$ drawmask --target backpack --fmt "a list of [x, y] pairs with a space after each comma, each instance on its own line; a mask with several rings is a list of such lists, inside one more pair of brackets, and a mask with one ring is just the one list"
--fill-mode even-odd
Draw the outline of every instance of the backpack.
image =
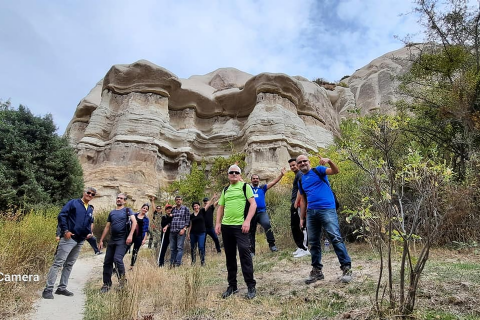
[[[242, 188], [246, 201], [244, 209], [244, 220], [245, 220], [248, 214], [249, 208], [250, 208], [250, 204], [247, 197], [246, 192], [246, 184], [245, 182]], [[224, 188], [223, 193], [225, 194], [228, 189], [230, 185]]]
[[[330, 189], [332, 192], [334, 198], [335, 204], [335, 209], [338, 210], [340, 206], [340, 204], [337, 198], [335, 193], [331, 187], [330, 185], [318, 171], [316, 168], [312, 168], [312, 169], [321, 180], [330, 187]], [[301, 188], [303, 193], [305, 193], [304, 189], [303, 191], [302, 181], [303, 175], [299, 180], [300, 184], [299, 182], [300, 188]]]
[[[132, 222], [130, 218], [131, 214], [130, 208], [126, 207], [125, 206], [126, 211], [126, 215], [127, 219], [126, 224], [126, 230], [127, 230], [126, 234], [127, 238], [132, 228]], [[130, 211], [130, 216], [129, 214]]]

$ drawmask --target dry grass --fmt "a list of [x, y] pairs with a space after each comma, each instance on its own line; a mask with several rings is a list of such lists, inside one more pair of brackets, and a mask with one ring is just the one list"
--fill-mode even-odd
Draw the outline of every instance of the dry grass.
[[5, 279], [5, 275], [38, 275], [39, 281], [31, 281], [27, 282], [21, 281], [10, 282], [0, 281], [0, 318], [3, 319], [10, 317], [18, 313], [25, 313], [30, 309], [33, 302], [38, 297], [37, 293], [39, 289], [45, 285], [45, 275], [51, 263], [56, 246], [55, 237], [55, 233], [57, 221], [56, 218], [57, 210], [53, 209], [51, 211], [39, 213], [33, 212], [24, 216], [14, 215], [0, 217], [0, 272], [4, 274], [1, 278]]
[[[354, 280], [351, 284], [341, 284], [337, 278], [340, 274], [337, 258], [333, 252], [326, 253], [323, 258], [325, 279], [309, 287], [303, 282], [310, 270], [310, 258], [293, 259], [291, 255], [292, 248], [287, 248], [276, 254], [269, 252], [267, 244], [260, 244], [254, 263], [257, 286], [257, 298], [250, 300], [245, 299], [246, 288], [239, 270], [239, 293], [228, 299], [221, 299], [221, 293], [227, 288], [224, 255], [217, 255], [210, 251], [207, 257], [207, 267], [189, 266], [190, 257], [187, 253], [184, 257], [184, 266], [173, 269], [156, 267], [150, 250], [143, 248], [135, 270], [128, 274], [128, 285], [125, 291], [112, 290], [103, 296], [99, 292], [101, 282], [100, 275], [91, 283], [88, 292], [88, 309], [86, 319], [223, 319], [370, 319], [375, 319], [371, 309], [378, 271], [378, 257], [365, 245], [348, 245], [353, 260]], [[476, 300], [480, 292], [480, 258], [474, 255], [443, 250], [434, 251], [421, 284], [421, 293], [418, 299], [418, 309], [414, 316], [418, 319], [480, 319], [480, 309]], [[456, 279], [460, 271], [464, 280]], [[445, 260], [446, 255], [451, 259]], [[394, 315], [388, 316], [393, 320]]]

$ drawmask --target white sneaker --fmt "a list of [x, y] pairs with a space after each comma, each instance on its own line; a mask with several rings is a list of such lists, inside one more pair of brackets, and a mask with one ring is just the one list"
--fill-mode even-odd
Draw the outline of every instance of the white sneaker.
[[298, 258], [310, 255], [310, 252], [307, 250], [300, 249], [301, 251], [295, 255], [294, 254], [294, 258]]
[[297, 248], [296, 251], [295, 251], [291, 254], [296, 255], [301, 251], [303, 250], [301, 248]]

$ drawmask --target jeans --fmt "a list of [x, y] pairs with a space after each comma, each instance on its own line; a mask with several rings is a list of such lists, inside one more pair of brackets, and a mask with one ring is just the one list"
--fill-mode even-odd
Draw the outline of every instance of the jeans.
[[93, 249], [95, 253], [95, 254], [101, 251], [98, 248], [97, 243], [97, 239], [93, 236], [91, 237], [85, 240], [87, 240], [87, 241]]
[[237, 257], [236, 259], [237, 247], [239, 254], [241, 267], [244, 280], [248, 287], [255, 287], [256, 283], [254, 276], [253, 261], [250, 252], [249, 234], [242, 233], [241, 226], [222, 225], [221, 228], [224, 247], [228, 277], [228, 285], [237, 288]]
[[127, 250], [127, 246], [126, 243], [108, 243], [105, 255], [104, 263], [103, 268], [103, 284], [110, 286], [113, 284], [111, 279], [113, 271], [113, 265], [115, 262], [117, 275], [119, 279], [125, 276], [125, 267], [123, 261], [125, 255]]
[[67, 241], [63, 236], [59, 242], [56, 253], [54, 258], [54, 262], [49, 271], [47, 277], [46, 290], [52, 291], [57, 277], [58, 270], [62, 267], [61, 278], [58, 287], [61, 290], [65, 290], [68, 284], [68, 280], [73, 266], [80, 252], [82, 246], [84, 242], [82, 241], [77, 243], [76, 241], [71, 238]]
[[321, 263], [321, 242], [320, 244], [322, 229], [323, 228], [326, 234], [326, 235], [333, 247], [342, 268], [345, 266], [351, 267], [351, 261], [339, 229], [338, 217], [335, 208], [331, 209], [307, 209], [307, 230], [312, 262], [312, 267], [319, 269], [322, 269], [323, 265]]
[[[214, 241], [217, 252], [218, 253], [222, 252], [221, 251], [219, 240], [214, 227], [210, 228], [206, 228], [206, 235], [209, 235], [213, 240]], [[205, 238], [205, 243], [206, 241], [206, 236]]]
[[305, 250], [307, 250], [308, 246], [308, 243], [307, 236], [304, 231], [301, 230], [300, 225], [300, 221], [299, 208], [294, 208], [294, 204], [292, 204], [290, 209], [291, 213], [291, 230], [293, 238], [298, 248]]
[[262, 226], [265, 231], [266, 236], [269, 247], [275, 246], [275, 240], [272, 228], [270, 223], [270, 219], [266, 211], [262, 212], [257, 212], [252, 219], [251, 222], [249, 236], [250, 234], [251, 252], [255, 254], [255, 241], [256, 229], [258, 222]]
[[186, 237], [186, 232], [183, 233], [183, 235], [180, 235], [179, 232], [170, 232], [170, 238], [169, 236], [170, 244], [171, 255], [170, 260], [170, 265], [175, 266], [180, 266], [181, 264], [182, 259], [183, 255], [184, 241]]
[[196, 234], [191, 233], [190, 236], [191, 254], [192, 264], [196, 262], [196, 251], [197, 245], [198, 243], [198, 247], [202, 266], [205, 262], [205, 243], [206, 233]]

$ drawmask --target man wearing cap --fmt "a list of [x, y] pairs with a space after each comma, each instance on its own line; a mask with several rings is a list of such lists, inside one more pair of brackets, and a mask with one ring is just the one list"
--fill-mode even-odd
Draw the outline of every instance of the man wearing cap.
[[[203, 198], [203, 203], [204, 207], [200, 209], [200, 214], [202, 214], [203, 213], [205, 221], [206, 234], [210, 236], [213, 240], [214, 241], [217, 253], [221, 253], [220, 245], [217, 234], [215, 232], [215, 228], [213, 222], [214, 204], [216, 197], [217, 199], [217, 194], [215, 193], [212, 198], [211, 200], [207, 197]], [[205, 243], [206, 241], [206, 236], [205, 238]]]
[[91, 228], [93, 221], [93, 207], [88, 203], [93, 199], [96, 194], [96, 189], [92, 187], [87, 187], [83, 193], [82, 198], [70, 200], [62, 209], [57, 218], [60, 231], [60, 238], [55, 256], [54, 261], [47, 275], [46, 286], [42, 293], [43, 299], [54, 299], [52, 292], [57, 276], [58, 270], [62, 268], [61, 278], [55, 294], [67, 296], [73, 296], [74, 294], [66, 289], [72, 268], [77, 259], [84, 242], [84, 240], [93, 236]]
[[170, 265], [173, 267], [177, 267], [181, 265], [183, 254], [184, 243], [186, 236], [186, 232], [190, 224], [190, 211], [186, 206], [182, 205], [183, 201], [182, 196], [176, 196], [175, 199], [176, 206], [172, 210], [172, 220], [169, 226], [170, 232], [170, 251], [171, 249]]
[[267, 212], [265, 199], [265, 195], [267, 191], [272, 187], [279, 182], [285, 173], [285, 168], [282, 168], [279, 176], [269, 183], [267, 184], [260, 185], [260, 179], [259, 175], [255, 174], [251, 175], [251, 185], [255, 200], [257, 205], [257, 209], [255, 214], [252, 220], [252, 224], [250, 228], [250, 236], [251, 252], [254, 256], [255, 252], [255, 236], [258, 222], [262, 226], [265, 231], [266, 236], [269, 247], [272, 252], [279, 251], [275, 244], [275, 240], [269, 217]]
[[250, 245], [249, 236], [250, 224], [256, 209], [256, 204], [251, 186], [241, 181], [241, 169], [236, 165], [231, 165], [228, 170], [228, 177], [230, 185], [224, 189], [219, 199], [215, 230], [217, 234], [222, 234], [228, 275], [228, 287], [221, 297], [226, 298], [239, 291], [237, 285], [237, 264], [236, 253], [238, 249], [243, 276], [248, 288], [247, 295], [247, 299], [253, 299], [256, 295], [256, 282], [254, 278], [253, 262], [250, 253]]

